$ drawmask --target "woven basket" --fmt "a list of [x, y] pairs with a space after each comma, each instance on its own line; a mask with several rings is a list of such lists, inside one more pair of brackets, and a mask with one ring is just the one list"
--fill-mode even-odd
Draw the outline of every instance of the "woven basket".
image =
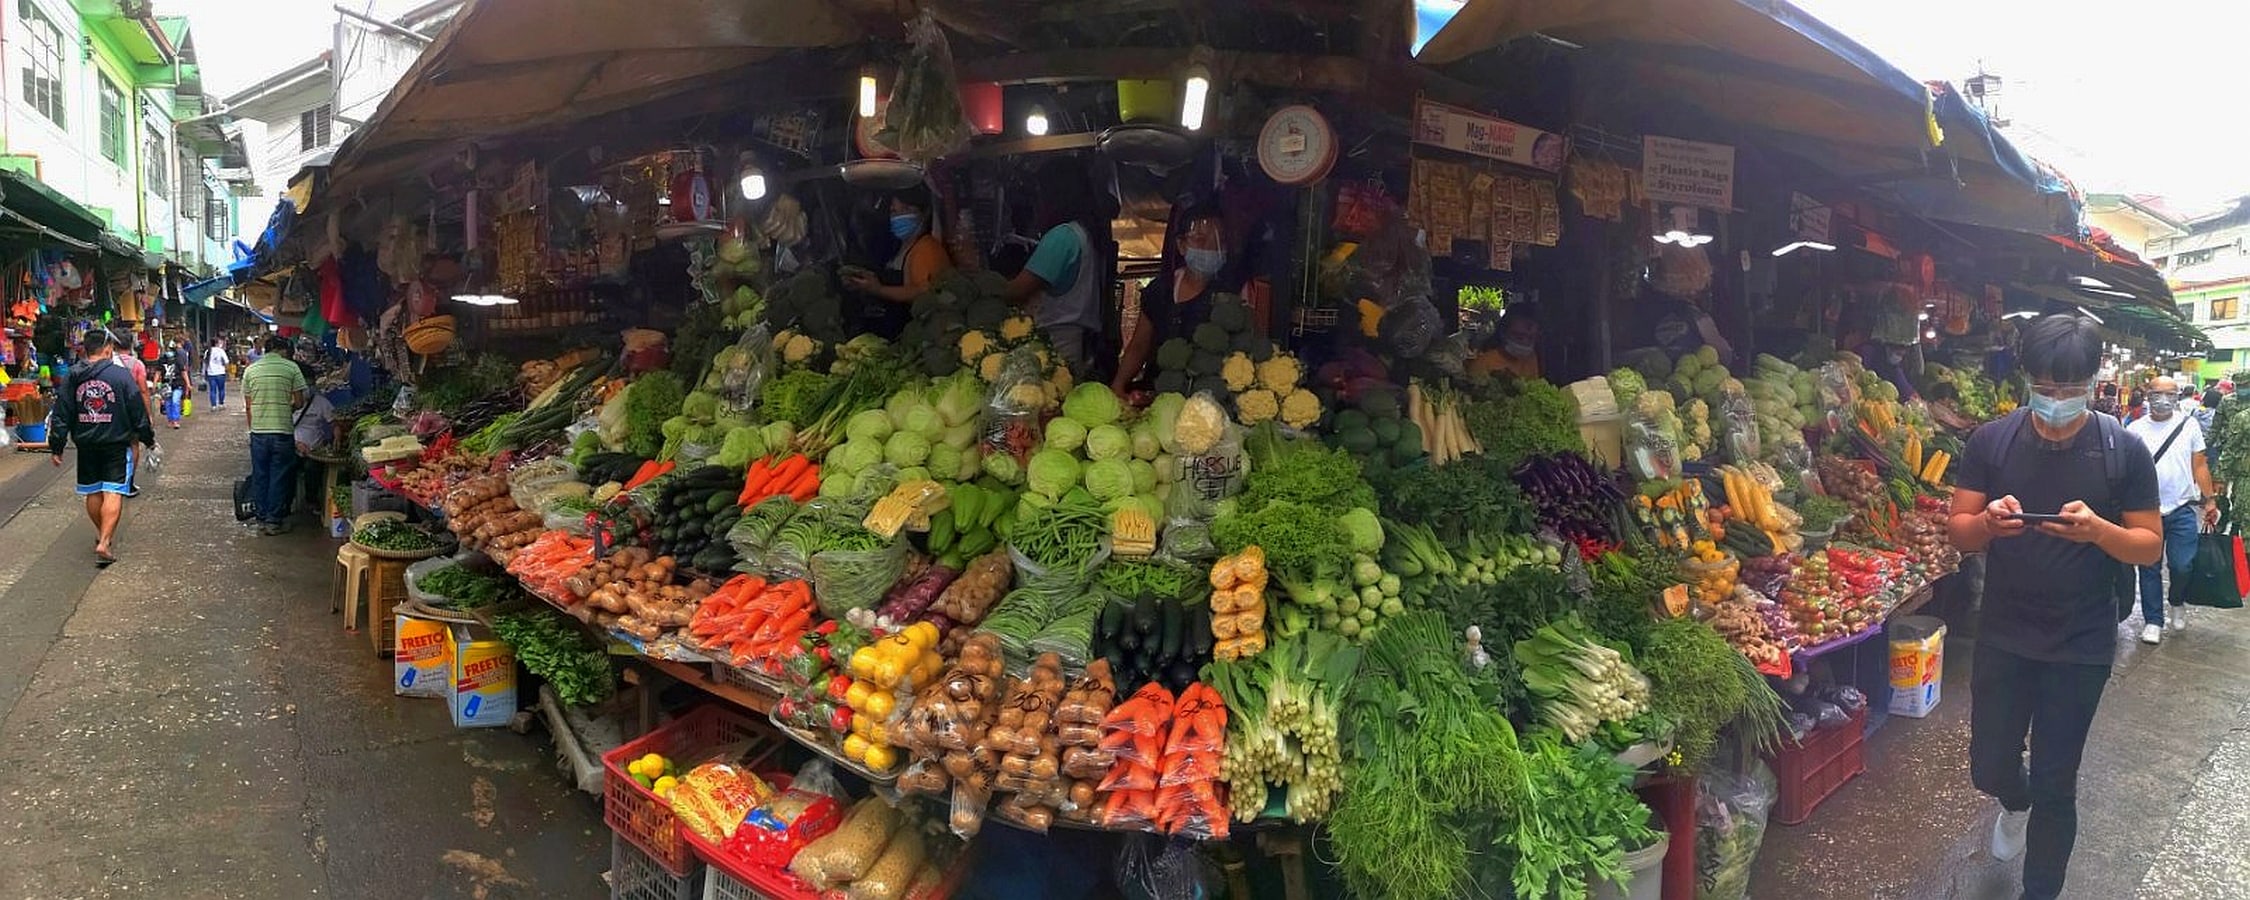
[[453, 342], [455, 335], [455, 320], [451, 315], [430, 317], [407, 328], [402, 335], [410, 350], [419, 355], [432, 355], [443, 352]]

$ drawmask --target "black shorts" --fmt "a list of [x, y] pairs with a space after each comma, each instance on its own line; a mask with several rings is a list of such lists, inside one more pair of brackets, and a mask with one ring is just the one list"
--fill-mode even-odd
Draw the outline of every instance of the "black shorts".
[[78, 494], [85, 495], [104, 493], [126, 494], [128, 490], [127, 444], [79, 444], [77, 448]]

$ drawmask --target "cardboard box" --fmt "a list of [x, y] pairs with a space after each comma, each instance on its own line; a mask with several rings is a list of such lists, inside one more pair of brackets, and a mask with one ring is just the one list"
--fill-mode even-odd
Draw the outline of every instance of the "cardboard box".
[[394, 693], [399, 696], [434, 698], [447, 697], [451, 657], [448, 626], [444, 623], [401, 614], [395, 616], [394, 663]]
[[1907, 616], [1889, 624], [1891, 698], [1888, 711], [1893, 715], [1920, 718], [1928, 716], [1939, 702], [1943, 667], [1943, 646], [1947, 628], [1941, 620], [1925, 616]]
[[446, 631], [446, 646], [450, 661], [447, 694], [453, 725], [464, 728], [505, 726], [510, 723], [516, 711], [516, 660], [511, 644], [497, 640], [471, 640], [466, 628]]

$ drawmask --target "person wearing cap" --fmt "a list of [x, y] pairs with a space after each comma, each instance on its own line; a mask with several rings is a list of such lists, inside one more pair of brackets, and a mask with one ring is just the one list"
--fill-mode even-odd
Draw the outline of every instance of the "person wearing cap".
[[147, 417], [147, 407], [139, 384], [125, 367], [114, 360], [113, 337], [104, 330], [95, 328], [82, 338], [82, 363], [73, 368], [63, 391], [59, 391], [51, 415], [48, 444], [53, 465], [61, 467], [63, 454], [72, 440], [78, 442], [78, 493], [86, 498], [86, 512], [98, 531], [93, 551], [97, 566], [106, 567], [116, 561], [113, 545], [127, 488], [127, 451], [134, 443], [154, 448], [156, 437]]

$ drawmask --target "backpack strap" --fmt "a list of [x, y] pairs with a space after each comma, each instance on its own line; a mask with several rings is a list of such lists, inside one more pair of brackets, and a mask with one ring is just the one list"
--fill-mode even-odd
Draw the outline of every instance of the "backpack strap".
[[[2112, 487], [2122, 483], [2125, 476], [2125, 465], [2122, 454], [2118, 449], [2120, 445], [2120, 435], [2125, 433], [2123, 427], [2115, 417], [2102, 413], [2090, 412], [2100, 440], [2105, 470], [2105, 478]], [[2006, 418], [1991, 424], [2009, 428], [2008, 436], [1997, 451], [1999, 458], [1984, 460], [1987, 465], [1997, 467], [2005, 465], [2007, 453], [2028, 426], [2029, 414], [2026, 409], [2017, 409]]]

